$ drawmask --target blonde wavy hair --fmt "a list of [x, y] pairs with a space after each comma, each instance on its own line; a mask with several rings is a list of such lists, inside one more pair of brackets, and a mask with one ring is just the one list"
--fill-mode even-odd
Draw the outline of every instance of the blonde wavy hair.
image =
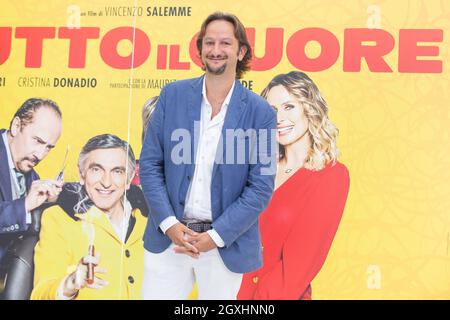
[[143, 106], [141, 115], [142, 117], [143, 128], [141, 138], [142, 142], [144, 141], [145, 135], [147, 131], [150, 118], [156, 106], [159, 96], [154, 96], [146, 101]]
[[[308, 133], [311, 138], [312, 144], [305, 161], [304, 167], [311, 170], [320, 170], [330, 163], [334, 164], [337, 160], [339, 153], [336, 142], [338, 134], [338, 130], [328, 117], [328, 105], [315, 84], [305, 73], [297, 71], [293, 71], [286, 74], [281, 74], [274, 77], [260, 95], [267, 99], [268, 92], [274, 87], [280, 85], [284, 87], [299, 103], [303, 108], [304, 114], [308, 121]], [[279, 161], [285, 157], [285, 151], [283, 146], [279, 144]]]

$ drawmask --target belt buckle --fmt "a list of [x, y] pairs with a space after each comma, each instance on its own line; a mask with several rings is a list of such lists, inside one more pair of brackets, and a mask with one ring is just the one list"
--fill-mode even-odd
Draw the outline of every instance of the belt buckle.
[[186, 227], [190, 229], [192, 228], [189, 226], [195, 222], [186, 222]]
[[[184, 224], [190, 229], [196, 232], [202, 232], [206, 231], [205, 228], [205, 224], [210, 224], [210, 222], [200, 221], [192, 220], [194, 221], [184, 221]], [[198, 228], [194, 228], [193, 225], [198, 226]]]
[[192, 230], [193, 230], [191, 226], [197, 223], [196, 221], [184, 221], [184, 223], [186, 226], [188, 228]]

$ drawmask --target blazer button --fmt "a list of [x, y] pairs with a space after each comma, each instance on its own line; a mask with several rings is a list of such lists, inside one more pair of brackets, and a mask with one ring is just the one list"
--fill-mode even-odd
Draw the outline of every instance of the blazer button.
[[191, 180], [191, 176], [187, 176], [187, 178], [190, 182]]
[[252, 278], [253, 283], [256, 283], [254, 284], [258, 283], [259, 279], [257, 276], [256, 276]]
[[134, 278], [131, 276], [129, 276], [128, 279], [129, 283], [133, 284], [134, 282]]
[[125, 251], [125, 255], [128, 259], [130, 256], [130, 252], [127, 248]]

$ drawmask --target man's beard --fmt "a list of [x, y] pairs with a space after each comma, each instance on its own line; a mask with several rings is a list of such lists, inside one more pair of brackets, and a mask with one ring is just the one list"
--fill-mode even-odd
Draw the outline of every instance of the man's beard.
[[[23, 171], [23, 173], [25, 173], [29, 171], [38, 164], [39, 164], [40, 160], [38, 158], [34, 157], [29, 157], [27, 156], [23, 158], [19, 161], [20, 164], [26, 161], [31, 162], [32, 166], [29, 169], [27, 165], [25, 171], [24, 168], [20, 168], [22, 169], [19, 171]], [[21, 166], [20, 166], [19, 167], [23, 167]]]
[[227, 65], [225, 62], [221, 67], [219, 67], [216, 69], [212, 68], [207, 62], [205, 62], [205, 66], [207, 71], [212, 74], [216, 75], [220, 75], [224, 73], [226, 69]]

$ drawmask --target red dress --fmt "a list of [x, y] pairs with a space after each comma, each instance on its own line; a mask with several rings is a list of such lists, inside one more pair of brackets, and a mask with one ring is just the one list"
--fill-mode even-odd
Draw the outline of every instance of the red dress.
[[334, 166], [330, 165], [319, 171], [313, 171], [303, 168], [299, 170], [276, 190], [267, 208], [261, 215], [259, 220], [263, 250], [263, 267], [255, 272], [245, 274], [238, 295], [238, 299], [252, 300], [285, 299], [311, 299], [311, 289], [310, 284], [324, 263], [341, 219], [349, 189], [349, 174], [345, 166], [337, 162]]

